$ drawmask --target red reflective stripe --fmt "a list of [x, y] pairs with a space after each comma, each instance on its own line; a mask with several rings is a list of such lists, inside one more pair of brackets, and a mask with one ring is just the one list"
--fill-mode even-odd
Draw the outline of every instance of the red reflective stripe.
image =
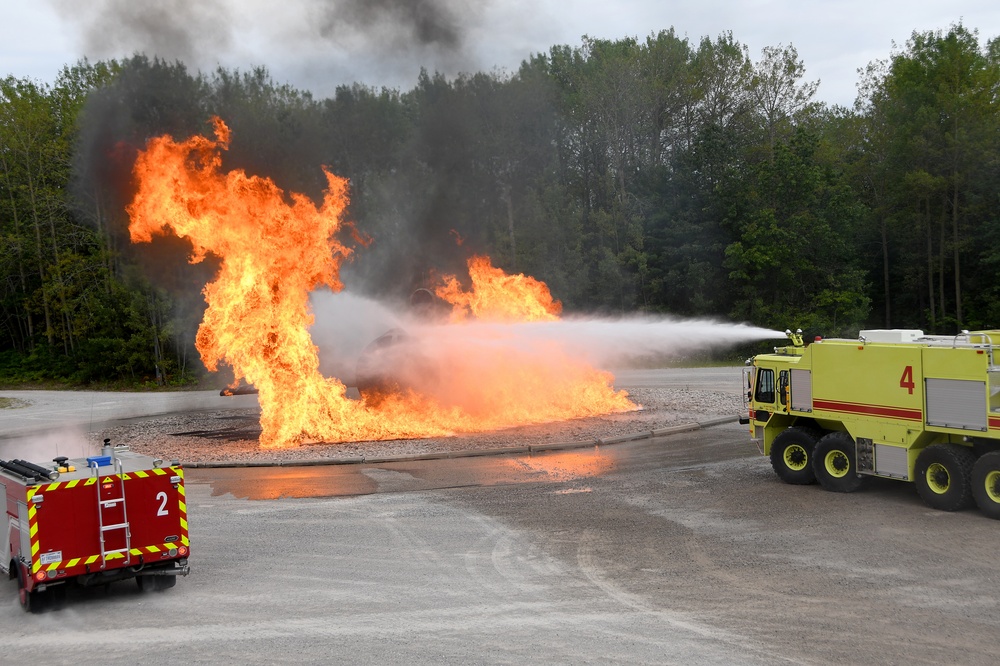
[[812, 402], [814, 409], [864, 415], [879, 416], [908, 420], [922, 421], [923, 415], [921, 410], [884, 406], [816, 399]]

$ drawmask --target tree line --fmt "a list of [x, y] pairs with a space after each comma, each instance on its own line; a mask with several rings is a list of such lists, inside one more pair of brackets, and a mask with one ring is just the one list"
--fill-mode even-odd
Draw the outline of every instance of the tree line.
[[775, 328], [800, 327], [810, 334], [854, 336], [862, 326], [921, 328], [938, 333], [1000, 326], [998, 187], [1000, 180], [1000, 43], [958, 24], [946, 30], [913, 34], [907, 44], [859, 73], [858, 100], [852, 109], [820, 103], [794, 46], [767, 46], [756, 59], [730, 33], [693, 42], [667, 29], [643, 39], [590, 40], [532, 55], [515, 73], [477, 72], [450, 79], [423, 71], [411, 91], [346, 84], [324, 100], [273, 80], [265, 68], [192, 73], [182, 64], [144, 56], [66, 66], [52, 85], [8, 76], [0, 84], [0, 380], [172, 384], [192, 381], [203, 371], [192, 344], [203, 307], [199, 292], [214, 270], [211, 263], [188, 266], [184, 242], [165, 239], [147, 247], [128, 243], [126, 207], [134, 188], [130, 166], [148, 138], [167, 133], [179, 138], [209, 131], [207, 120], [217, 114], [233, 129], [223, 166], [270, 177], [283, 189], [320, 198], [325, 181], [321, 165], [351, 180], [350, 219], [370, 243], [359, 246], [343, 277], [348, 287], [365, 295], [400, 300], [442, 273], [459, 273], [471, 252], [487, 253], [498, 267], [544, 280], [568, 312], [619, 314], [639, 312], [722, 318]]

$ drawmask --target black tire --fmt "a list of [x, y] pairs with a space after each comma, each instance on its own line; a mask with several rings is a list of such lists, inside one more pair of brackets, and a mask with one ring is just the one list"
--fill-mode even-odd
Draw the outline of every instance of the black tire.
[[811, 465], [811, 460], [819, 435], [816, 431], [807, 428], [791, 427], [779, 433], [771, 445], [770, 456], [771, 465], [778, 477], [787, 484], [804, 485], [815, 483], [816, 478]]
[[23, 610], [30, 613], [32, 609], [33, 594], [27, 590], [23, 573], [19, 565], [17, 567], [18, 590], [19, 602]]
[[868, 478], [857, 475], [856, 449], [854, 440], [847, 432], [838, 431], [829, 433], [820, 439], [815, 448], [812, 458], [812, 467], [817, 480], [823, 488], [829, 491], [845, 493], [854, 492], [864, 486]]
[[946, 511], [958, 511], [969, 507], [973, 502], [972, 487], [972, 472], [975, 462], [975, 456], [970, 448], [954, 444], [937, 444], [925, 448], [917, 457], [914, 480], [920, 497], [931, 508]]
[[22, 568], [18, 565], [17, 569], [18, 585], [18, 591], [20, 604], [24, 611], [31, 613], [41, 612], [44, 608], [45, 604], [45, 598], [44, 593], [37, 590], [28, 591], [26, 582]]
[[976, 504], [984, 515], [993, 519], [1000, 519], [1000, 450], [982, 455], [975, 463], [972, 470], [972, 493]]

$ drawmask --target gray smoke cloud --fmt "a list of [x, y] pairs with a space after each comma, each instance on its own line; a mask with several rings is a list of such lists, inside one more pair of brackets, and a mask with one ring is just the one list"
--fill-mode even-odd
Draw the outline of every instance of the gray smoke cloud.
[[[319, 26], [320, 34], [333, 38], [342, 37], [346, 31], [360, 29], [367, 31], [386, 31], [402, 38], [405, 42], [439, 46], [446, 49], [456, 49], [462, 45], [462, 16], [455, 12], [458, 8], [440, 0], [331, 0], [322, 7], [323, 20]], [[382, 46], [398, 49], [399, 43], [388, 42]]]
[[512, 46], [521, 44], [516, 35], [530, 29], [521, 0], [468, 3], [463, 0], [286, 0], [279, 4], [264, 0], [111, 0], [48, 0], [75, 32], [83, 54], [92, 60], [130, 57], [135, 53], [183, 63], [193, 70], [210, 71], [218, 67], [245, 69], [264, 65], [277, 79], [309, 90], [319, 97], [331, 96], [336, 86], [355, 82], [404, 89], [414, 85], [421, 68], [450, 75], [495, 68], [497, 54], [485, 55], [482, 38], [496, 28], [491, 27], [502, 16], [503, 30], [513, 35]]
[[52, 0], [61, 15], [75, 23], [79, 29], [84, 53], [91, 57], [99, 59], [127, 56], [139, 52], [171, 61], [178, 60], [192, 65], [201, 62], [207, 50], [224, 51], [232, 46], [231, 4], [226, 0], [158, 0], [154, 2], [137, 2], [133, 0], [100, 0], [93, 2], [78, 2], [74, 0]]

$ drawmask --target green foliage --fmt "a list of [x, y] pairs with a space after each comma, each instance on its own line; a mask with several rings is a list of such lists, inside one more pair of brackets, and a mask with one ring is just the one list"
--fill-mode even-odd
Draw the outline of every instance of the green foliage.
[[200, 293], [216, 264], [188, 265], [189, 244], [171, 238], [137, 248], [128, 241], [125, 207], [132, 194], [131, 165], [149, 137], [167, 133], [179, 137], [205, 132], [210, 115], [221, 116], [234, 132], [223, 166], [269, 177], [282, 188], [319, 198], [326, 183], [320, 165], [351, 180], [350, 218], [369, 244], [359, 248], [341, 276], [351, 289], [400, 300], [446, 273], [462, 273], [469, 254], [486, 253], [504, 270], [527, 273], [546, 282], [568, 311], [624, 313], [636, 311], [733, 318], [772, 328], [801, 327], [824, 335], [853, 334], [863, 325], [921, 327], [935, 331], [1000, 326], [1000, 219], [996, 183], [1000, 178], [1000, 40], [985, 42], [960, 24], [944, 32], [915, 33], [904, 48], [863, 72], [855, 109], [829, 108], [814, 101], [818, 82], [804, 81], [805, 67], [793, 46], [765, 46], [757, 60], [730, 33], [690, 41], [669, 30], [619, 41], [585, 37], [579, 47], [559, 45], [527, 59], [515, 73], [469, 73], [452, 80], [424, 71], [409, 92], [344, 84], [327, 100], [273, 81], [265, 68], [201, 73], [145, 56], [65, 67], [52, 87], [10, 77], [0, 80], [0, 383], [95, 382], [137, 386], [192, 382], [203, 372], [192, 343], [204, 306]]
[[903, 51], [893, 54], [889, 61], [870, 68], [863, 86], [864, 94], [860, 108], [870, 123], [865, 157], [857, 176], [881, 184], [865, 193], [869, 203], [882, 219], [880, 270], [872, 272], [881, 285], [885, 325], [924, 327], [942, 331], [998, 325], [987, 302], [995, 298], [994, 282], [980, 264], [982, 245], [977, 240], [991, 233], [997, 203], [994, 180], [1000, 137], [997, 92], [1000, 87], [1000, 67], [991, 45], [981, 46], [976, 33], [959, 24], [944, 32], [914, 33]]

